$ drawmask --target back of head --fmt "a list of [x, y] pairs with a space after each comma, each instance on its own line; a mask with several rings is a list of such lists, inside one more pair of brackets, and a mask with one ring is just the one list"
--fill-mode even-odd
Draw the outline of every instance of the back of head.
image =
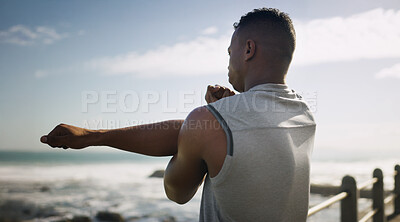
[[269, 57], [287, 64], [288, 68], [292, 58], [296, 43], [296, 34], [290, 17], [285, 13], [273, 8], [260, 8], [252, 11], [241, 17], [239, 23], [235, 23], [234, 27], [238, 33], [239, 39], [245, 41], [248, 39], [252, 39], [258, 43], [258, 46], [265, 47], [264, 54], [263, 56]]

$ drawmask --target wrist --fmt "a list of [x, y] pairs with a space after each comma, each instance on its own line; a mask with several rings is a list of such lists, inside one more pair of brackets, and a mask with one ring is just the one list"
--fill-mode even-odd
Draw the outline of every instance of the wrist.
[[90, 143], [90, 146], [104, 146], [106, 143], [106, 130], [100, 129], [102, 130], [88, 130], [87, 138], [89, 143]]

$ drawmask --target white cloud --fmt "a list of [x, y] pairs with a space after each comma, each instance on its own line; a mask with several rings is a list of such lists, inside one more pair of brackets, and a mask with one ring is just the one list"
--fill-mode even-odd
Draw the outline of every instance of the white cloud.
[[69, 66], [54, 68], [41, 68], [34, 71], [32, 71], [33, 75], [36, 79], [40, 79], [45, 78], [52, 76], [64, 76], [74, 74], [81, 73], [84, 68], [82, 65], [67, 65]]
[[204, 35], [209, 35], [214, 34], [218, 32], [218, 28], [216, 26], [212, 26], [210, 27], [209, 27], [205, 29], [200, 33]]
[[378, 8], [373, 10], [347, 17], [337, 17], [325, 19], [318, 19], [307, 22], [298, 21], [294, 21], [297, 34], [297, 38], [298, 46], [296, 50], [293, 63], [297, 65], [308, 65], [328, 62], [351, 61], [362, 59], [395, 58], [400, 57], [400, 10], [386, 10]]
[[63, 34], [57, 33], [57, 31], [52, 28], [41, 26], [32, 29], [22, 25], [16, 25], [9, 28], [8, 30], [0, 31], [0, 42], [15, 44], [23, 46], [27, 45], [40, 44], [53, 44], [54, 42], [64, 38], [68, 36], [68, 34]]
[[67, 35], [62, 35], [58, 33], [53, 29], [41, 26], [36, 28], [36, 32], [42, 36], [42, 42], [46, 44], [51, 44], [55, 41], [62, 39], [62, 38]]
[[[400, 11], [376, 9], [348, 17], [338, 17], [305, 21], [294, 21], [297, 34], [297, 47], [294, 57], [293, 65], [309, 65], [332, 62], [351, 61], [363, 59], [400, 58], [400, 15]], [[230, 35], [220, 35], [219, 37], [203, 36], [217, 31], [217, 27], [210, 27], [202, 31], [203, 35], [192, 40], [150, 50], [144, 53], [131, 52], [113, 57], [98, 58], [91, 61], [87, 65], [98, 72], [104, 72], [108, 74], [131, 74], [144, 77], [153, 77], [167, 75], [203, 75], [227, 72], [228, 59], [226, 51], [230, 41]]]
[[394, 66], [380, 70], [375, 76], [375, 77], [379, 79], [386, 78], [399, 78], [400, 80], [400, 63], [398, 63], [394, 65]]
[[144, 77], [153, 77], [165, 75], [185, 76], [188, 75], [203, 75], [221, 73], [226, 73], [228, 62], [227, 48], [229, 44], [230, 37], [227, 35], [217, 38], [203, 37], [199, 37], [191, 41], [178, 43], [174, 45], [161, 47], [157, 49], [148, 51], [142, 54], [135, 52], [128, 53], [120, 56], [95, 59], [91, 61], [87, 64], [90, 68], [110, 74], [132, 74]]

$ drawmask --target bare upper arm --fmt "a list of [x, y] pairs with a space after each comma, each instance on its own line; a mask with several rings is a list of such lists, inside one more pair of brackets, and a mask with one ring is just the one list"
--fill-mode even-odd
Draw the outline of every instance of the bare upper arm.
[[206, 107], [199, 107], [191, 112], [186, 119], [181, 128], [178, 139], [178, 152], [171, 160], [167, 167], [164, 179], [164, 185], [167, 196], [172, 200], [179, 203], [185, 203], [191, 199], [201, 184], [207, 171], [212, 177], [216, 175], [222, 166], [226, 153], [226, 143], [225, 134], [222, 128], [214, 117]]

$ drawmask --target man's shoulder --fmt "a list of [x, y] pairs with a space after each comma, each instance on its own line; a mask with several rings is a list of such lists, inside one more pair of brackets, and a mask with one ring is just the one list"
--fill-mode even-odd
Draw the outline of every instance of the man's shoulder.
[[223, 128], [220, 123], [214, 115], [210, 110], [210, 105], [202, 106], [195, 109], [188, 115], [183, 124], [180, 133], [180, 137], [185, 137], [185, 140], [190, 140], [192, 144], [202, 149], [202, 150], [206, 150], [218, 143], [219, 139], [225, 141], [225, 134]]
[[210, 105], [205, 105], [207, 106], [202, 106], [198, 107], [191, 111], [187, 117], [184, 122], [185, 130], [189, 131], [192, 133], [207, 135], [208, 134], [212, 131], [219, 128], [218, 122], [210, 110]]
[[209, 111], [207, 107], [207, 105], [203, 105], [205, 106], [201, 106], [194, 109], [189, 113], [186, 119], [187, 120], [199, 120], [208, 118], [211, 113]]

